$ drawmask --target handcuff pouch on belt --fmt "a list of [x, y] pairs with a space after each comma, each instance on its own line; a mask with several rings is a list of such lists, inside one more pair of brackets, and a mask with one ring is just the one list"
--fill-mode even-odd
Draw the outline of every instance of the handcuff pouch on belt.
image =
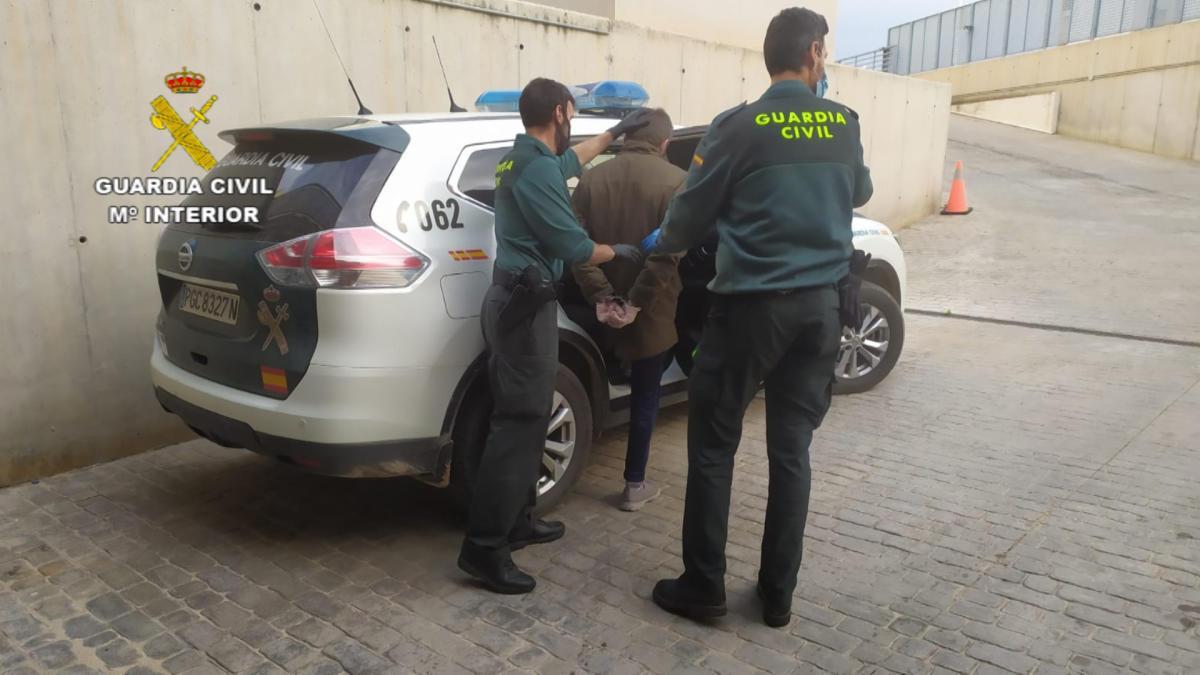
[[529, 265], [518, 275], [514, 275], [515, 279], [509, 288], [511, 296], [499, 314], [500, 326], [502, 330], [510, 330], [517, 327], [534, 314], [545, 304], [557, 298], [555, 285], [545, 280], [536, 265]]

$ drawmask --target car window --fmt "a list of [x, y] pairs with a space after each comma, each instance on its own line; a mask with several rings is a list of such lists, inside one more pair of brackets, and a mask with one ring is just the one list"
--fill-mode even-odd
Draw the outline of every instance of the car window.
[[617, 152], [606, 152], [599, 155], [586, 165], [583, 169], [587, 170], [593, 168], [616, 157]]
[[457, 187], [461, 193], [486, 205], [490, 208], [494, 208], [495, 177], [497, 166], [502, 158], [511, 150], [511, 146], [504, 146], [478, 150], [469, 157], [458, 180]]
[[[490, 208], [494, 208], [495, 170], [501, 159], [511, 150], [511, 146], [506, 146], [479, 150], [470, 155], [458, 180], [457, 187], [461, 193], [486, 205]], [[614, 158], [617, 152], [605, 152], [594, 159], [584, 167], [585, 171]], [[567, 181], [568, 191], [571, 195], [578, 184], [579, 178], [572, 178]]]
[[[599, 165], [616, 157], [616, 151], [603, 153], [594, 158], [594, 159], [582, 168], [585, 172]], [[572, 195], [579, 182], [579, 178], [570, 178], [567, 182], [568, 193]]]

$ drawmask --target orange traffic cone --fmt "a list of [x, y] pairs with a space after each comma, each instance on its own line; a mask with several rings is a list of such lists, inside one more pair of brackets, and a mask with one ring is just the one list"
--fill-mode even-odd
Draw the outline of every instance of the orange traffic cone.
[[943, 215], [965, 215], [970, 213], [974, 210], [968, 204], [965, 181], [963, 177], [963, 164], [961, 160], [956, 163], [955, 171], [952, 183], [949, 199], [941, 213]]

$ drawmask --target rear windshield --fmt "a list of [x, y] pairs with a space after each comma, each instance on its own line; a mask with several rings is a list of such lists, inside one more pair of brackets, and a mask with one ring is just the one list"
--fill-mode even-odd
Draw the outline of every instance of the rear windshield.
[[[339, 136], [306, 134], [290, 137], [286, 135], [267, 141], [238, 143], [202, 180], [204, 194], [190, 195], [181, 203], [185, 206], [259, 207], [259, 222], [171, 223], [173, 229], [198, 233], [278, 242], [332, 228], [370, 224], [370, 211], [384, 184], [400, 157], [400, 153]], [[212, 183], [217, 179], [262, 178], [273, 194], [213, 194]], [[229, 185], [231, 181], [223, 180], [218, 184]]]

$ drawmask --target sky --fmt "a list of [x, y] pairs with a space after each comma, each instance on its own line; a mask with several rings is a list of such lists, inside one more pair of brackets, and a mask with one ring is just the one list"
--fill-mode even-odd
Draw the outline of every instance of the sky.
[[839, 0], [835, 31], [835, 58], [840, 59], [866, 52], [885, 46], [888, 28], [916, 19], [925, 17], [966, 3], [961, 0]]

